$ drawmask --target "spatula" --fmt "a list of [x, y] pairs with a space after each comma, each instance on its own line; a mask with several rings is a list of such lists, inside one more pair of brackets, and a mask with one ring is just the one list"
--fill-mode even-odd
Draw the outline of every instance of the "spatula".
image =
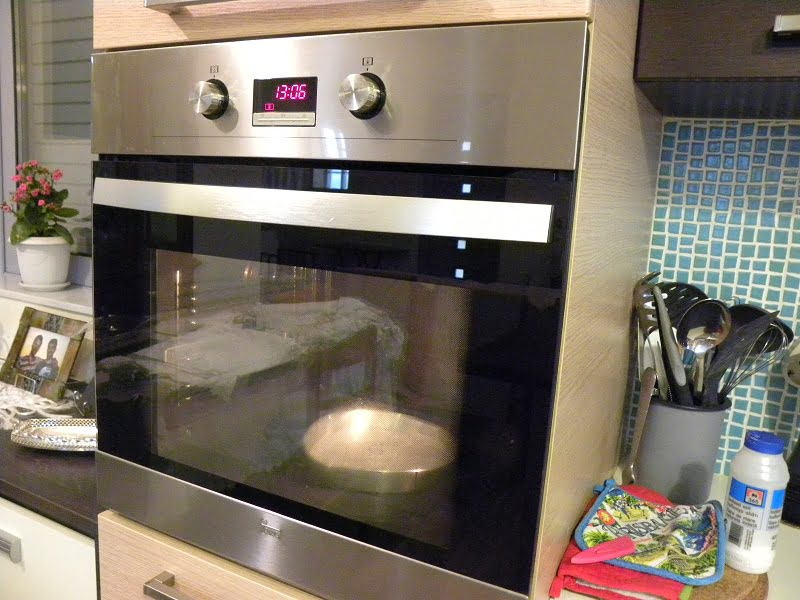
[[687, 283], [679, 282], [662, 282], [658, 285], [664, 295], [664, 302], [669, 316], [672, 323], [678, 323], [689, 308], [701, 300], [709, 298], [702, 290], [695, 286]]
[[[653, 364], [656, 370], [658, 385], [658, 393], [662, 400], [669, 401], [667, 378], [663, 358], [659, 347], [652, 343], [651, 333], [658, 331], [658, 324], [651, 282], [658, 276], [660, 272], [650, 272], [637, 281], [633, 290], [633, 302], [641, 335], [639, 343], [642, 350], [646, 344], [650, 351]], [[640, 354], [639, 362], [640, 366], [644, 362]]]

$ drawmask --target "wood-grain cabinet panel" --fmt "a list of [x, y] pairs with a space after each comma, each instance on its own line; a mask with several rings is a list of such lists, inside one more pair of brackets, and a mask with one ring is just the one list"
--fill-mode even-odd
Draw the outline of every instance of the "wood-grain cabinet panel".
[[94, 49], [113, 49], [304, 33], [353, 30], [368, 30], [436, 25], [527, 20], [590, 19], [593, 0], [549, 0], [545, 2], [532, 2], [528, 0], [240, 0], [184, 7], [170, 13], [144, 8], [142, 0], [94, 0]]
[[100, 586], [101, 600], [145, 600], [144, 584], [166, 570], [175, 576], [174, 588], [181, 596], [193, 600], [317, 600], [318, 598], [145, 527], [107, 510], [98, 516]]

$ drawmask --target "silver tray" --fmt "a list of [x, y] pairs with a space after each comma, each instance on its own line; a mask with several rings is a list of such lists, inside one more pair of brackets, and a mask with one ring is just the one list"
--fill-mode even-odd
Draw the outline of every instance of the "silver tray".
[[94, 451], [97, 447], [97, 428], [95, 419], [71, 418], [53, 418], [49, 419], [30, 419], [22, 422], [11, 431], [11, 441], [27, 447], [50, 450], [65, 451]]

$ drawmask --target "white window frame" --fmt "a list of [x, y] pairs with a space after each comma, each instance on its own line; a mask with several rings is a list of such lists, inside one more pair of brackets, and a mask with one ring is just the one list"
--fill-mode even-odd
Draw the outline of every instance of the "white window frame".
[[[22, 121], [24, 106], [18, 107], [19, 93], [19, 84], [16, 80], [16, 65], [15, 56], [20, 49], [14, 45], [19, 45], [19, 36], [15, 36], [14, 25], [19, 16], [15, 11], [12, 0], [0, 0], [0, 174], [2, 181], [1, 188], [4, 200], [12, 192], [11, 177], [15, 171], [18, 155], [17, 124]], [[87, 256], [72, 255], [70, 263], [70, 281], [78, 285], [89, 287], [92, 285], [92, 258]], [[16, 257], [13, 253], [7, 252], [8, 248], [6, 242], [10, 220], [4, 216], [1, 225], [3, 243], [0, 246], [0, 262], [3, 272], [18, 273]], [[12, 81], [15, 85], [2, 85]]]
[[[14, 172], [16, 161], [16, 142], [15, 97], [16, 85], [15, 78], [12, 0], [0, 0], [0, 169], [2, 200], [6, 199], [12, 190], [10, 177]], [[0, 245], [0, 263], [4, 272], [6, 268], [5, 243]], [[3, 219], [0, 230], [5, 241], [7, 220]]]

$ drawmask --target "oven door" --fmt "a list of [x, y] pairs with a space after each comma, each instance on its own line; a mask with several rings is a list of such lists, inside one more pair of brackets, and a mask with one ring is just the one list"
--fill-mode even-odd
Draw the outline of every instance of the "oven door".
[[528, 593], [552, 401], [572, 184], [571, 173], [396, 166], [161, 159], [144, 161], [107, 156], [95, 164], [94, 230], [99, 492], [102, 505], [243, 564], [328, 598], [517, 598]]

